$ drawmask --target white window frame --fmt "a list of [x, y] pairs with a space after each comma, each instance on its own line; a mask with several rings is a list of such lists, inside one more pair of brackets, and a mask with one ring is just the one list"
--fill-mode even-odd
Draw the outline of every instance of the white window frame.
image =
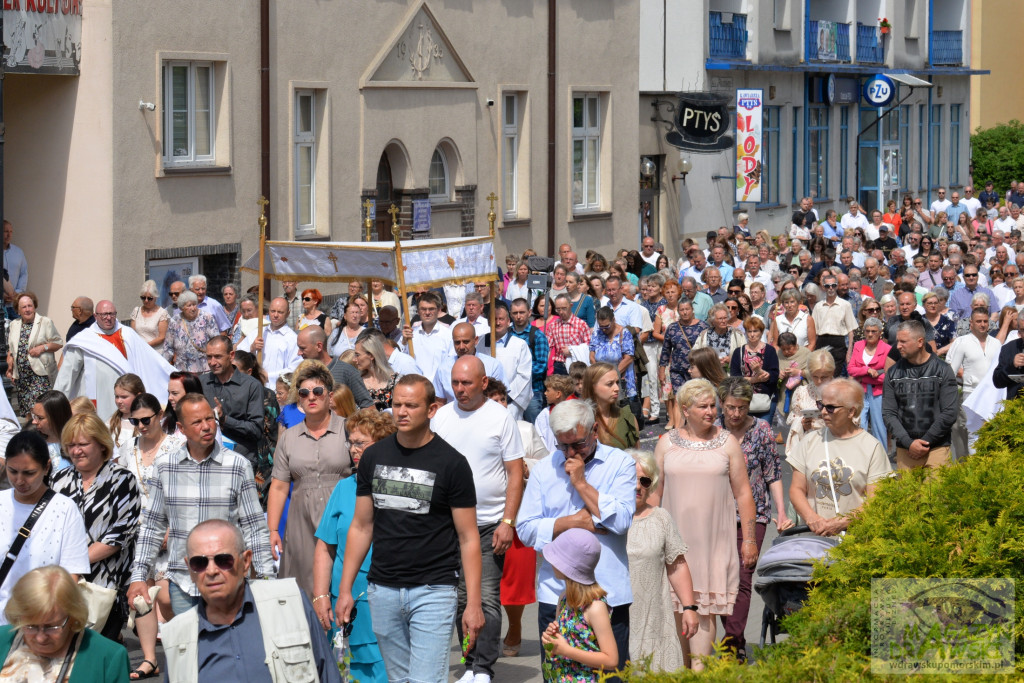
[[502, 94], [502, 163], [503, 213], [506, 218], [516, 218], [518, 214], [518, 159], [520, 139], [519, 120], [519, 97], [517, 93], [507, 92]]
[[[294, 232], [296, 236], [316, 233], [316, 180], [317, 160], [316, 155], [317, 137], [316, 116], [317, 110], [316, 91], [311, 89], [295, 90], [294, 107], [293, 150], [294, 178], [293, 192], [295, 209], [294, 220]], [[310, 188], [309, 201], [309, 223], [301, 223], [302, 207], [300, 181], [301, 177], [300, 166], [300, 151], [306, 148], [310, 149], [310, 164], [309, 173]], [[307, 132], [301, 130], [300, 102], [303, 98], [309, 98], [310, 128]]]
[[[431, 203], [446, 203], [451, 201], [451, 184], [450, 165], [445, 150], [442, 145], [438, 145], [433, 152], [428, 169], [428, 186], [431, 192], [428, 198]], [[435, 153], [441, 157], [443, 171], [444, 189], [444, 193], [434, 193], [431, 184], [431, 175], [434, 163], [433, 158]]]
[[[163, 81], [163, 161], [165, 167], [215, 165], [216, 160], [216, 111], [215, 94], [216, 76], [214, 63], [209, 61], [168, 60], [164, 62], [162, 75]], [[177, 67], [186, 67], [188, 75], [186, 85], [187, 92], [186, 109], [188, 120], [188, 148], [186, 154], [175, 154], [171, 147], [173, 143], [174, 104], [172, 71]], [[209, 108], [209, 154], [197, 154], [196, 149], [196, 97], [197, 73], [200, 68], [208, 68]]]
[[[599, 211], [601, 198], [601, 119], [602, 95], [598, 93], [573, 93], [573, 103], [570, 116], [574, 114], [577, 101], [582, 101], [582, 109], [583, 115], [582, 126], [576, 126], [573, 119], [571, 154], [571, 184], [573, 212]], [[593, 168], [595, 180], [593, 196], [589, 196], [587, 178]], [[577, 173], [581, 175], [581, 202], [575, 196], [575, 186]], [[575, 150], [577, 143], [582, 144], [581, 162], [578, 167], [575, 158]], [[594, 102], [594, 108], [596, 121], [589, 121], [590, 102]], [[597, 157], [592, 159], [588, 152], [592, 142]]]

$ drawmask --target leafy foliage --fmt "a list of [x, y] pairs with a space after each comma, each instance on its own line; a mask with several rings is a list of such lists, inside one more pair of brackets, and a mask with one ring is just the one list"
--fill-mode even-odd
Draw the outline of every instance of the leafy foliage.
[[[905, 683], [907, 676], [873, 676], [870, 671], [871, 605], [871, 579], [878, 577], [1006, 578], [1024, 580], [1024, 471], [1019, 458], [1024, 449], [1024, 399], [1008, 402], [1005, 409], [980, 431], [976, 456], [932, 474], [923, 470], [906, 473], [882, 483], [859, 517], [851, 525], [843, 542], [832, 551], [832, 564], [815, 569], [816, 584], [802, 610], [783, 621], [790, 638], [758, 652], [755, 664], [746, 667], [723, 655], [710, 659], [701, 680], [777, 683], [831, 682], [842, 683], [869, 679]], [[1024, 600], [1018, 594], [1013, 631], [1017, 679], [1024, 680]], [[684, 671], [671, 674], [652, 674], [641, 664], [627, 672], [629, 680], [653, 683], [694, 679], [699, 675]], [[971, 676], [971, 681], [1005, 680], [1008, 676]], [[949, 681], [949, 676], [915, 676], [926, 680]]]
[[1024, 125], [1018, 120], [1014, 120], [985, 130], [978, 128], [971, 137], [973, 170], [976, 186], [982, 187], [985, 182], [992, 180], [997, 191], [1004, 191], [1008, 189], [1011, 181], [1024, 178]]

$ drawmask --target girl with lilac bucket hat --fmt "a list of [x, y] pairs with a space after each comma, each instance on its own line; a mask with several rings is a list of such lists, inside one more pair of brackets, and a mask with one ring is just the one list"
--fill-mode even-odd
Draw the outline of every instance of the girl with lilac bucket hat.
[[601, 547], [595, 535], [583, 529], [571, 528], [561, 534], [543, 548], [543, 558], [552, 565], [556, 577], [564, 581], [566, 587], [559, 599], [557, 620], [552, 622], [542, 635], [542, 643], [547, 655], [543, 665], [545, 681], [570, 682], [596, 682], [601, 671], [614, 669], [618, 662], [618, 652], [611, 624], [611, 613], [606, 598], [606, 592], [596, 581], [594, 572], [601, 553]]

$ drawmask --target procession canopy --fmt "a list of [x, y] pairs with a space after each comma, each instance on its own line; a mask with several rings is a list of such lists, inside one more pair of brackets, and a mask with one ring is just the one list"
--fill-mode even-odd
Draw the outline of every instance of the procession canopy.
[[402, 241], [400, 257], [396, 252], [396, 242], [294, 242], [266, 241], [263, 269], [261, 270], [258, 253], [250, 257], [240, 269], [247, 272], [281, 281], [314, 282], [335, 282], [376, 279], [396, 287], [400, 285], [397, 268], [403, 267], [405, 288], [418, 290], [449, 284], [496, 281], [497, 277], [493, 237], [472, 237], [459, 239], [434, 239]]

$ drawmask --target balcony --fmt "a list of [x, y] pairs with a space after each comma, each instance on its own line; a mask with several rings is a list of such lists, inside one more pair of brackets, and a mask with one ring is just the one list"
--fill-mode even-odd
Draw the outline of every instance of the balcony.
[[882, 37], [877, 26], [873, 25], [866, 25], [858, 23], [857, 28], [856, 50], [857, 62], [867, 64], [881, 64], [884, 60], [884, 47]]
[[712, 11], [709, 14], [709, 39], [710, 57], [741, 60], [746, 59], [748, 36], [746, 25], [747, 16], [742, 14]]
[[808, 24], [806, 59], [810, 61], [831, 62], [851, 62], [850, 49], [850, 25], [826, 21], [810, 20]]
[[963, 64], [962, 30], [935, 30], [931, 32], [930, 49], [930, 61], [931, 65], [952, 66], [959, 66]]

